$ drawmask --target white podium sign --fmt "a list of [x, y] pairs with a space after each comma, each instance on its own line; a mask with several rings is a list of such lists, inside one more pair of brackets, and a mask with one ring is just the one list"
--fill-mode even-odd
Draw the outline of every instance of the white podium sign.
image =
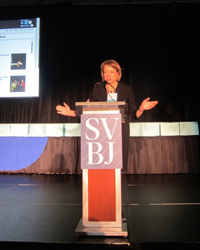
[[82, 114], [81, 117], [81, 169], [113, 169], [122, 168], [122, 149], [121, 144], [122, 146], [121, 129], [121, 114]]

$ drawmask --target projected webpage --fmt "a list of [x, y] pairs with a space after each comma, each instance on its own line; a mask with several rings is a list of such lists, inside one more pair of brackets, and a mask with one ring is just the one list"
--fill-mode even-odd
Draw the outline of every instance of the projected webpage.
[[0, 86], [0, 97], [35, 97], [39, 96], [39, 38], [40, 18], [34, 18], [32, 19], [25, 19], [4, 21], [0, 21]]

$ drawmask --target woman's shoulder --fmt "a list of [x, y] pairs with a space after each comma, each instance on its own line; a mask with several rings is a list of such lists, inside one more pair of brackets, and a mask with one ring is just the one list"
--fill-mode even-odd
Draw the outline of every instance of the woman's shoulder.
[[101, 88], [105, 86], [105, 84], [101, 82], [96, 82], [94, 86], [94, 88]]
[[130, 89], [130, 85], [127, 84], [122, 82], [118, 82], [119, 87], [126, 89]]
[[105, 98], [106, 100], [106, 95], [105, 86], [102, 82], [98, 82], [94, 85], [90, 98], [91, 101], [104, 101]]

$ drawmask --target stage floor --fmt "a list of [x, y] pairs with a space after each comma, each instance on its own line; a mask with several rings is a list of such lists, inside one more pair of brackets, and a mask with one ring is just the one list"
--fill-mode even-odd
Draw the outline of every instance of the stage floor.
[[82, 175], [58, 175], [0, 174], [0, 246], [15, 245], [19, 245], [25, 249], [31, 242], [34, 247], [44, 243], [47, 249], [53, 246], [57, 249], [76, 249], [84, 245], [85, 249], [151, 249], [181, 249], [196, 249], [200, 248], [200, 174], [160, 175], [122, 175], [122, 203], [123, 217], [127, 219], [129, 236], [126, 238], [118, 237], [90, 237], [76, 236], [75, 233], [76, 228], [82, 216]]

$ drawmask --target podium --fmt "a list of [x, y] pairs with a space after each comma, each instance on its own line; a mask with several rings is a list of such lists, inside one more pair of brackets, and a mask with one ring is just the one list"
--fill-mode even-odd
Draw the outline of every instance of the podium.
[[125, 237], [128, 236], [126, 219], [122, 219], [121, 192], [121, 172], [123, 160], [122, 159], [122, 136], [121, 127], [122, 117], [124, 116], [125, 102], [76, 102], [76, 107], [79, 112], [81, 112], [81, 157], [82, 179], [82, 217], [75, 231], [77, 235], [94, 236], [121, 236]]

